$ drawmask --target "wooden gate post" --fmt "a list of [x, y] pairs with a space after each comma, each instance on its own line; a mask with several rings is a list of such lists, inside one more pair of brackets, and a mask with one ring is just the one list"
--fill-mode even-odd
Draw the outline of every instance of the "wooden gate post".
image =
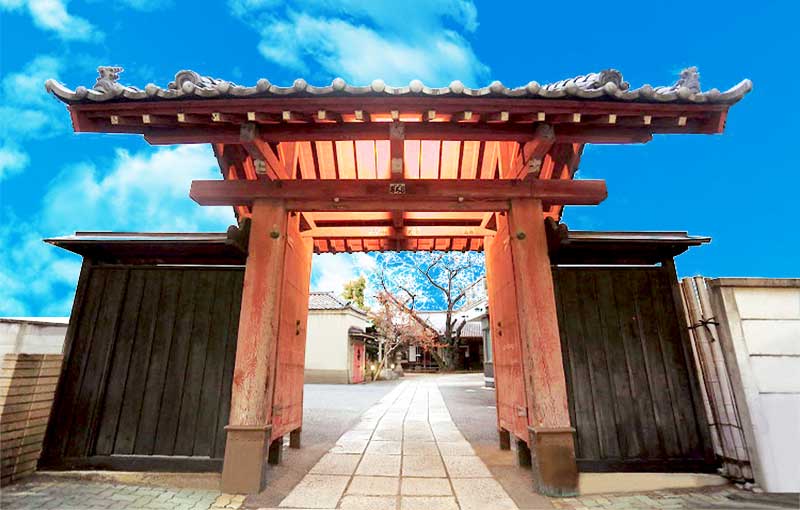
[[287, 237], [287, 212], [281, 202], [269, 200], [256, 200], [253, 205], [248, 251], [243, 288], [231, 399], [231, 405], [222, 477], [222, 491], [228, 493], [257, 493], [264, 487], [271, 428], [270, 424], [273, 392], [272, 369], [276, 359], [276, 350], [280, 318], [280, 302]]
[[574, 445], [574, 430], [570, 423], [567, 389], [563, 365], [555, 297], [541, 201], [534, 199], [511, 200], [509, 215], [509, 233], [517, 300], [517, 309], [523, 356], [522, 371], [524, 377], [528, 406], [529, 441], [535, 489], [540, 493], [553, 496], [577, 495], [578, 479]]

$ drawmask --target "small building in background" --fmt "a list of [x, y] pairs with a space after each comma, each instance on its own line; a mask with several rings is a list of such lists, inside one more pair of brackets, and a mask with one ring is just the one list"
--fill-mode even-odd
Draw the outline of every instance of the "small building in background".
[[[485, 349], [482, 329], [480, 320], [473, 320], [468, 313], [468, 307], [466, 306], [452, 312], [451, 320], [456, 322], [456, 327], [467, 319], [467, 324], [463, 327], [460, 337], [460, 342], [455, 360], [455, 370], [470, 371], [476, 371], [483, 370]], [[438, 365], [429, 352], [414, 346], [409, 346], [407, 353], [407, 369], [413, 371], [438, 371]], [[440, 334], [444, 332], [446, 324], [446, 311], [422, 311], [418, 313], [419, 317], [431, 324]]]
[[332, 292], [310, 292], [309, 303], [304, 379], [305, 383], [325, 383], [344, 384], [364, 382], [367, 368], [367, 345], [373, 338], [366, 332], [370, 324], [367, 313], [351, 303], [339, 298]]

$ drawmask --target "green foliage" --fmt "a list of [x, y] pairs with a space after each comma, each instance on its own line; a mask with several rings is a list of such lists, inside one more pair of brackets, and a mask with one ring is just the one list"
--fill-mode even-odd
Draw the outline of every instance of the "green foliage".
[[342, 297], [347, 300], [356, 304], [361, 309], [366, 309], [365, 302], [365, 294], [366, 280], [363, 275], [358, 278], [345, 283]]

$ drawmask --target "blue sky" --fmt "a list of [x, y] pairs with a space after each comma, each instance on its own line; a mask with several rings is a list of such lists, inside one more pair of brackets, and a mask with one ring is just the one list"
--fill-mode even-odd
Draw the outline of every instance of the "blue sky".
[[[683, 67], [698, 65], [703, 88], [727, 88], [748, 77], [754, 81], [754, 91], [732, 110], [723, 136], [658, 136], [646, 145], [587, 147], [578, 176], [607, 179], [610, 198], [598, 207], [569, 208], [564, 219], [572, 229], [627, 229], [682, 230], [714, 237], [713, 244], [693, 250], [677, 260], [680, 274], [716, 276], [798, 276], [798, 155], [793, 149], [798, 99], [791, 96], [800, 78], [797, 64], [799, 11], [794, 2], [708, 2], [693, 4], [652, 1], [635, 5], [601, 2], [571, 3], [568, 10], [556, 2], [473, 2], [469, 0], [413, 0], [404, 2], [297, 0], [288, 4], [273, 0], [233, 0], [208, 3], [153, 0], [0, 0], [0, 175], [0, 315], [68, 315], [81, 260], [42, 243], [41, 238], [86, 230], [222, 230], [233, 220], [229, 209], [201, 208], [187, 198], [191, 179], [217, 177], [216, 165], [206, 147], [149, 147], [139, 136], [72, 134], [64, 106], [44, 93], [43, 82], [52, 76], [72, 87], [93, 84], [97, 65], [123, 65], [122, 83], [143, 87], [150, 82], [166, 85], [181, 68], [250, 85], [263, 76], [284, 85], [301, 76], [316, 84], [328, 84], [336, 75], [361, 84], [378, 77], [394, 85], [418, 78], [430, 85], [445, 85], [455, 78], [476, 87], [497, 79], [512, 87], [533, 80], [543, 83], [607, 68], [620, 69], [631, 86], [672, 84]], [[313, 286], [328, 291], [375, 264], [368, 255], [316, 258]]]

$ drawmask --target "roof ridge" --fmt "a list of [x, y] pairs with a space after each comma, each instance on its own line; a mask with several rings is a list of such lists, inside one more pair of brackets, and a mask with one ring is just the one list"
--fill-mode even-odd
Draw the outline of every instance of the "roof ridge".
[[300, 77], [290, 86], [277, 86], [264, 77], [251, 86], [242, 86], [233, 82], [201, 75], [192, 70], [180, 70], [166, 88], [150, 83], [143, 89], [119, 84], [119, 75], [124, 68], [115, 66], [101, 66], [97, 68], [99, 75], [92, 89], [80, 86], [73, 90], [53, 79], [47, 79], [45, 89], [66, 103], [124, 100], [164, 100], [188, 98], [299, 97], [334, 95], [355, 96], [458, 96], [554, 99], [567, 98], [587, 99], [610, 98], [624, 101], [705, 103], [731, 104], [737, 102], [752, 89], [752, 82], [747, 78], [724, 92], [714, 88], [704, 92], [700, 89], [699, 72], [695, 66], [681, 70], [680, 77], [673, 85], [656, 87], [646, 84], [634, 89], [624, 80], [621, 72], [615, 69], [608, 69], [542, 85], [534, 80], [520, 87], [508, 88], [499, 81], [493, 81], [487, 86], [476, 88], [467, 87], [459, 80], [452, 81], [447, 87], [428, 87], [419, 80], [413, 80], [406, 86], [390, 86], [379, 78], [365, 86], [348, 84], [344, 79], [337, 77], [327, 86], [313, 86]]

